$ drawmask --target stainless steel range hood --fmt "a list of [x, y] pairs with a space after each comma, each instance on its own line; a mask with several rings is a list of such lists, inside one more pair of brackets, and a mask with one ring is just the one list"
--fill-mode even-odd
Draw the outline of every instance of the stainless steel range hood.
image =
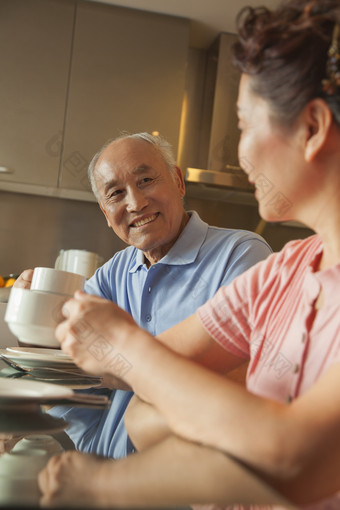
[[243, 171], [238, 167], [233, 168], [235, 169], [230, 168], [225, 172], [192, 168], [187, 168], [185, 178], [186, 182], [203, 184], [209, 186], [225, 188], [230, 188], [235, 190], [239, 190], [253, 192], [254, 188], [248, 181], [247, 177]]
[[254, 187], [248, 181], [246, 174], [241, 170], [238, 160], [238, 150], [239, 132], [237, 124], [236, 106], [240, 74], [233, 65], [231, 59], [231, 47], [237, 37], [232, 34], [222, 33], [206, 53], [206, 65], [204, 71], [204, 89], [201, 113], [199, 119], [199, 134], [197, 156], [193, 165], [187, 164], [185, 178], [187, 182], [219, 188], [226, 188], [248, 192], [254, 192]]

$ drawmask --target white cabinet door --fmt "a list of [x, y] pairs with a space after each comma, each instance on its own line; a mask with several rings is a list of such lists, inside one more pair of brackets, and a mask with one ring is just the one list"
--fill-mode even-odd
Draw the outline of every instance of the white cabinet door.
[[77, 8], [70, 85], [67, 111], [60, 183], [62, 188], [85, 190], [89, 189], [87, 178], [87, 166], [91, 158], [106, 141], [124, 132], [158, 131], [172, 143], [176, 152], [178, 143], [181, 113], [184, 90], [189, 31], [189, 24], [188, 20], [90, 2], [79, 2]]
[[64, 121], [75, 10], [75, 2], [71, 0], [0, 0], [0, 61], [1, 65], [0, 86], [0, 181], [32, 184], [44, 186], [57, 186], [60, 158], [61, 137]]

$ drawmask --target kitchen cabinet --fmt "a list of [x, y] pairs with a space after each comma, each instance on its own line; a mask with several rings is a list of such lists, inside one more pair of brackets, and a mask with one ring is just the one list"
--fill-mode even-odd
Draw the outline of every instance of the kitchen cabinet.
[[94, 153], [108, 140], [124, 132], [157, 131], [168, 139], [176, 151], [178, 146], [189, 34], [189, 20], [91, 2], [65, 0], [2, 0], [0, 4], [0, 58], [4, 68], [0, 82], [1, 139], [0, 166], [14, 173], [0, 172], [0, 189], [85, 199], [93, 199], [87, 180], [87, 166]]
[[77, 8], [72, 64], [65, 129], [64, 149], [62, 163], [61, 184], [62, 188], [88, 189], [86, 172], [89, 160], [107, 140], [115, 137], [123, 132], [158, 131], [177, 149], [179, 134], [182, 103], [185, 84], [185, 77], [189, 30], [188, 20], [134, 10], [87, 2], [81, 2]]
[[74, 18], [75, 3], [70, 0], [0, 0], [0, 60], [1, 64], [0, 93], [0, 182], [36, 184], [44, 186], [56, 186], [58, 181], [60, 148], [58, 134], [63, 130]]

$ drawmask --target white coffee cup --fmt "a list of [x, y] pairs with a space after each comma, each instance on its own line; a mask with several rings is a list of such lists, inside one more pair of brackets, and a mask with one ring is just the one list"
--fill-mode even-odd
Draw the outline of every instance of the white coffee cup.
[[19, 451], [6, 453], [0, 457], [0, 505], [33, 505], [37, 506], [41, 495], [38, 486], [37, 478], [38, 474], [46, 465], [50, 457], [44, 450], [33, 449], [29, 451]]
[[60, 251], [55, 263], [55, 268], [58, 269], [80, 274], [88, 278], [92, 276], [96, 270], [103, 262], [103, 258], [96, 253], [84, 250], [69, 249], [71, 250], [60, 250]]
[[43, 347], [54, 348], [61, 347], [55, 337], [55, 328], [63, 319], [61, 309], [64, 303], [68, 300], [68, 296], [60, 294], [50, 293], [14, 287], [12, 287], [8, 303], [6, 308], [5, 319], [11, 332], [23, 343]]
[[73, 296], [74, 292], [79, 289], [82, 290], [86, 280], [85, 276], [71, 272], [44, 267], [36, 267], [34, 270], [30, 289], [36, 291], [48, 292], [66, 295], [67, 296]]

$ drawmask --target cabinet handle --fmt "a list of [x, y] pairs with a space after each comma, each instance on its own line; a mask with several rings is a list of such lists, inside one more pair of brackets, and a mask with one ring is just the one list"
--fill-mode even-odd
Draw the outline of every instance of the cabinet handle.
[[14, 170], [10, 168], [2, 166], [0, 166], [0, 173], [5, 174], [15, 173], [14, 172]]

